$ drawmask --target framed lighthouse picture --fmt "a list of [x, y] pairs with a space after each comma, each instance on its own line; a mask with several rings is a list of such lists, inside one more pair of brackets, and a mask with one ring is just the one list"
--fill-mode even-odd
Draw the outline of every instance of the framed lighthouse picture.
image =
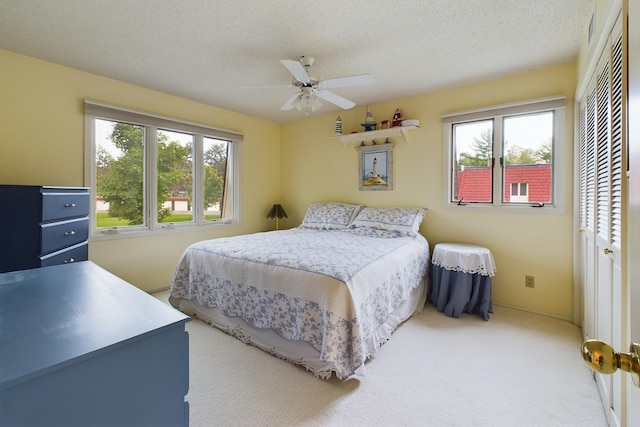
[[374, 190], [393, 190], [392, 155], [393, 143], [385, 143], [385, 144], [356, 147], [360, 155], [359, 180], [359, 190], [363, 191]]

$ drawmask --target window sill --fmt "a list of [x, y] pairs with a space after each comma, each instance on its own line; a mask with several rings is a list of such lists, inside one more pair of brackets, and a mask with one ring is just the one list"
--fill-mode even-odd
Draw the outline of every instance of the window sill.
[[98, 231], [94, 230], [88, 239], [91, 241], [101, 241], [122, 239], [150, 237], [172, 234], [200, 232], [208, 230], [222, 229], [226, 229], [239, 226], [239, 221], [229, 220], [222, 222], [222, 221], [200, 226], [196, 225], [189, 225], [169, 226], [169, 224], [163, 224], [163, 226], [153, 230], [145, 229], [128, 230], [124, 229], [118, 229], [117, 232], [102, 232], [108, 229]]
[[465, 212], [463, 211], [502, 213], [514, 214], [557, 215], [564, 214], [564, 209], [560, 206], [553, 204], [546, 204], [541, 207], [535, 206], [531, 204], [514, 205], [508, 204], [502, 204], [498, 205], [479, 203], [467, 203], [459, 204], [456, 202], [445, 202], [444, 209], [448, 211]]

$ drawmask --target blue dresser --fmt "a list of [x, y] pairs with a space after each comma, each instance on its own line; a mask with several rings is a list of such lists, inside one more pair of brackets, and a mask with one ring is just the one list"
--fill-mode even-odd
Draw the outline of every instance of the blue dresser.
[[0, 274], [0, 426], [188, 426], [189, 408], [185, 398], [189, 388], [188, 336], [185, 327], [188, 317], [89, 261]]
[[2, 237], [0, 241], [0, 273], [5, 272], [88, 260], [89, 208], [90, 198], [88, 189], [83, 187], [63, 187], [15, 185], [0, 185], [0, 221], [3, 225]]

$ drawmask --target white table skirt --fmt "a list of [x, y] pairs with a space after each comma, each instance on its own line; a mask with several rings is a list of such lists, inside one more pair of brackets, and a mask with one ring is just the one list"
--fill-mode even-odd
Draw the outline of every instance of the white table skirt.
[[459, 317], [461, 313], [476, 313], [489, 321], [489, 315], [492, 311], [491, 292], [491, 278], [497, 271], [490, 249], [474, 245], [454, 243], [440, 243], [435, 246], [432, 258], [432, 283], [429, 298], [434, 306], [441, 312], [452, 317]]
[[497, 270], [493, 257], [489, 249], [474, 245], [455, 243], [440, 243], [435, 246], [432, 258], [432, 264], [449, 270], [473, 274], [479, 274], [483, 276], [494, 276]]

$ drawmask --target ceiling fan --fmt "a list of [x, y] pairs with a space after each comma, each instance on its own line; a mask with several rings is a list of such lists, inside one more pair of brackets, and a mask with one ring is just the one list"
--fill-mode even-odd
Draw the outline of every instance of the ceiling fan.
[[280, 61], [292, 75], [294, 79], [292, 85], [282, 85], [282, 87], [294, 87], [299, 90], [289, 98], [282, 106], [279, 110], [290, 110], [295, 108], [301, 111], [304, 109], [308, 114], [310, 110], [315, 111], [323, 105], [318, 99], [319, 98], [345, 109], [349, 109], [356, 105], [355, 103], [328, 90], [336, 88], [353, 86], [366, 85], [373, 83], [375, 78], [369, 74], [364, 74], [334, 78], [323, 80], [317, 78], [309, 75], [309, 70], [315, 61], [315, 58], [311, 56], [301, 56], [298, 61], [285, 59]]

